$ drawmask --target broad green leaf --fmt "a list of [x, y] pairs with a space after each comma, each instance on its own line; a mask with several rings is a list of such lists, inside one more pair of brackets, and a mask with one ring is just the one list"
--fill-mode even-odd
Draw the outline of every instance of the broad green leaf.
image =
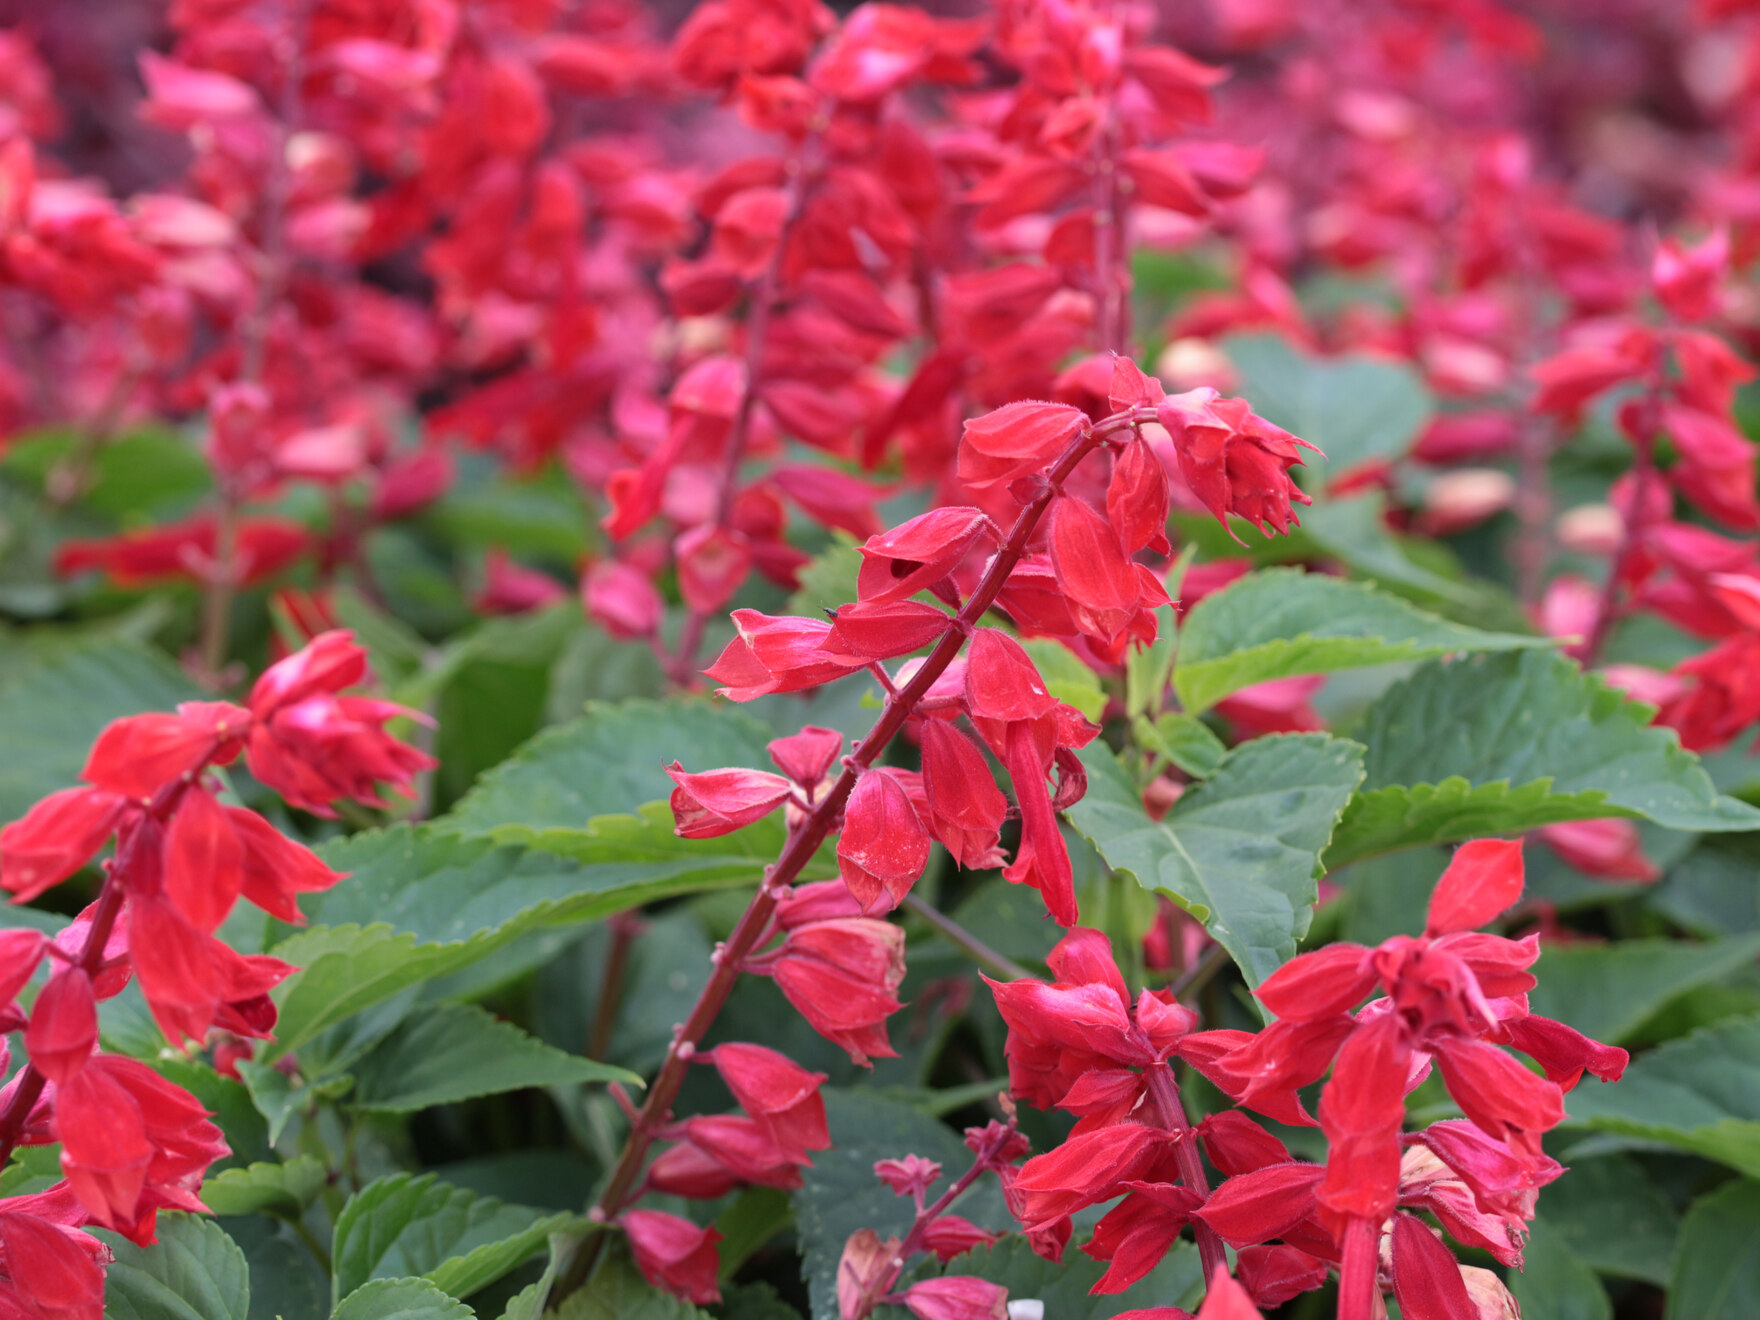
[[145, 645], [111, 640], [70, 649], [28, 670], [0, 691], [0, 744], [7, 752], [0, 764], [0, 821], [15, 821], [46, 794], [74, 785], [97, 735], [114, 719], [150, 711], [174, 709], [177, 704], [203, 695], [167, 657]]
[[1760, 1184], [1744, 1177], [1694, 1201], [1682, 1223], [1664, 1320], [1749, 1320], [1749, 1316], [1760, 1315]]
[[1611, 1043], [1621, 1042], [1673, 998], [1697, 986], [1715, 982], [1752, 963], [1760, 951], [1760, 934], [1701, 943], [1655, 939], [1626, 940], [1608, 944], [1561, 944], [1546, 947], [1533, 971], [1539, 983], [1530, 993], [1531, 1011], [1567, 1023], [1589, 1037]]
[[589, 533], [594, 517], [584, 506], [579, 488], [559, 473], [551, 473], [534, 480], [511, 477], [466, 463], [462, 478], [446, 496], [423, 513], [421, 521], [439, 532], [448, 542], [508, 550], [513, 555], [547, 558], [563, 565], [575, 563], [591, 547]]
[[[178, 515], [212, 487], [211, 471], [200, 450], [190, 439], [169, 429], [144, 428], [112, 439], [89, 454], [86, 466], [87, 483], [74, 500], [79, 508], [115, 521], [161, 521]], [[40, 484], [52, 471], [63, 467], [87, 438], [63, 429], [17, 438], [7, 447], [3, 467]]]
[[441, 1182], [432, 1174], [417, 1177], [402, 1172], [372, 1182], [349, 1200], [335, 1220], [333, 1256], [336, 1294], [343, 1298], [370, 1280], [419, 1275], [450, 1296], [463, 1298], [506, 1274], [543, 1249], [550, 1234], [566, 1227], [575, 1217], [567, 1213], [547, 1215], [527, 1207], [509, 1205]]
[[1679, 830], [1736, 831], [1760, 827], [1760, 810], [1719, 794], [1695, 757], [1682, 749], [1673, 731], [1650, 726], [1651, 708], [1633, 702], [1557, 654], [1527, 651], [1430, 662], [1382, 696], [1368, 712], [1362, 738], [1367, 747], [1364, 787], [1347, 811], [1326, 855], [1329, 870], [1381, 852], [1490, 834], [1519, 832], [1546, 823], [1611, 816], [1642, 817]]
[[940, 1266], [919, 1272], [918, 1278], [944, 1275], [974, 1276], [1007, 1287], [1009, 1302], [1040, 1300], [1046, 1320], [1108, 1320], [1124, 1311], [1174, 1305], [1196, 1311], [1203, 1297], [1203, 1272], [1197, 1249], [1191, 1242], [1177, 1240], [1162, 1261], [1143, 1279], [1121, 1294], [1093, 1296], [1088, 1291], [1106, 1271], [1106, 1264], [1089, 1260], [1073, 1248], [1067, 1252], [1061, 1265], [1039, 1257], [1023, 1237], [1013, 1233], [994, 1246], [975, 1249]]
[[1544, 1317], [1548, 1320], [1612, 1320], [1612, 1306], [1593, 1270], [1573, 1253], [1565, 1239], [1544, 1220], [1535, 1220], [1524, 1254], [1524, 1270], [1511, 1272], [1506, 1282], [1526, 1316]]
[[1760, 1015], [1723, 1022], [1670, 1042], [1637, 1058], [1617, 1085], [1599, 1085], [1587, 1080], [1566, 1096], [1567, 1125], [1635, 1137], [1688, 1151], [1735, 1168], [1752, 1177], [1760, 1177]]
[[674, 787], [664, 768], [677, 759], [693, 772], [733, 766], [767, 766], [766, 745], [774, 735], [765, 725], [723, 702], [633, 700], [617, 704], [590, 703], [586, 716], [543, 732], [481, 780], [446, 819], [447, 828], [466, 836], [489, 835], [503, 842], [535, 842], [548, 847], [547, 835], [573, 836], [590, 830], [592, 818], [636, 811], [639, 806], [667, 797]]
[[22, 1146], [15, 1148], [0, 1176], [0, 1197], [6, 1197], [35, 1194], [62, 1180], [63, 1174], [60, 1164], [61, 1145], [55, 1143], [47, 1146]]
[[319, 1075], [312, 1083], [291, 1078], [274, 1066], [256, 1061], [240, 1061], [237, 1066], [255, 1108], [266, 1122], [266, 1138], [271, 1144], [279, 1141], [284, 1128], [295, 1115], [308, 1113], [320, 1101], [337, 1099], [352, 1086], [352, 1077]]
[[351, 1292], [334, 1311], [331, 1320], [473, 1320], [474, 1312], [462, 1302], [456, 1300], [427, 1280], [418, 1278], [377, 1279]]
[[599, 1266], [586, 1286], [567, 1297], [555, 1314], [555, 1320], [707, 1320], [709, 1315], [689, 1303], [656, 1289], [645, 1281], [620, 1248]]
[[789, 1195], [779, 1189], [753, 1186], [745, 1189], [729, 1203], [715, 1221], [723, 1240], [718, 1244], [719, 1262], [718, 1277], [724, 1281], [731, 1279], [746, 1259], [792, 1222], [793, 1211]]
[[1353, 742], [1315, 734], [1262, 737], [1231, 750], [1220, 762], [1213, 776], [1190, 789], [1160, 823], [1148, 818], [1131, 775], [1102, 742], [1095, 741], [1080, 753], [1089, 773], [1089, 792], [1067, 815], [1114, 869], [1134, 875], [1143, 888], [1164, 892], [1201, 919], [1255, 986], [1296, 952], [1296, 943], [1307, 932], [1316, 900], [1319, 857], [1362, 774], [1362, 748]]
[[745, 1284], [722, 1284], [723, 1299], [720, 1310], [723, 1320], [802, 1320], [800, 1312], [781, 1298], [774, 1288], [765, 1282]]
[[1749, 1320], [1760, 1313], [1760, 1182], [1746, 1179], [1730, 1183], [1695, 1202], [1685, 1216], [1679, 1237], [1665, 1315], [1666, 1320]]
[[456, 836], [438, 823], [414, 829], [406, 826], [360, 834], [324, 849], [325, 860], [351, 877], [310, 904], [319, 924], [276, 945], [275, 954], [303, 969], [276, 988], [280, 1017], [270, 1058], [299, 1048], [322, 1030], [420, 983], [458, 972], [535, 929], [584, 921], [659, 899], [754, 878], [766, 862], [739, 852], [726, 840], [692, 841], [673, 838], [667, 809], [656, 803], [638, 817], [602, 817], [591, 836], [577, 831], [577, 843], [593, 860], [587, 862]]
[[1665, 1194], [1650, 1179], [1641, 1164], [1623, 1155], [1570, 1161], [1569, 1174], [1544, 1188], [1539, 1201], [1539, 1217], [1580, 1260], [1601, 1274], [1666, 1285], [1680, 1218]]
[[245, 1254], [212, 1219], [179, 1212], [159, 1212], [156, 1244], [143, 1249], [108, 1231], [99, 1233], [116, 1257], [106, 1271], [106, 1320], [247, 1320], [250, 1302], [250, 1276]]
[[250, 1269], [250, 1320], [326, 1320], [332, 1310], [329, 1272], [288, 1222], [261, 1215], [226, 1218], [216, 1221], [243, 1251]]
[[1196, 604], [1183, 622], [1173, 682], [1186, 710], [1198, 714], [1235, 691], [1270, 680], [1466, 652], [1501, 651], [1552, 646], [1548, 639], [1467, 628], [1421, 610], [1362, 583], [1291, 569], [1272, 569], [1250, 574]]
[[326, 1186], [327, 1171], [323, 1162], [313, 1155], [301, 1155], [284, 1162], [267, 1161], [227, 1170], [203, 1181], [202, 1201], [217, 1215], [242, 1215], [254, 1213], [268, 1213], [287, 1218], [297, 1218]]
[[1755, 879], [1760, 873], [1760, 841], [1752, 837], [1733, 836], [1700, 840], [1693, 850], [1645, 895], [1645, 904], [1690, 930], [1710, 936], [1760, 930], [1760, 886]]
[[1026, 639], [1022, 644], [1032, 659], [1052, 696], [1077, 710], [1090, 720], [1098, 720], [1106, 707], [1107, 697], [1095, 672], [1066, 646], [1054, 639]]
[[1241, 378], [1240, 394], [1252, 400], [1255, 412], [1324, 450], [1324, 455], [1304, 455], [1307, 466], [1315, 471], [1315, 478], [1307, 483], [1310, 490], [1320, 490], [1326, 477], [1371, 460], [1402, 456], [1433, 413], [1433, 400], [1417, 372], [1406, 364], [1360, 354], [1321, 359], [1298, 350], [1280, 335], [1230, 335], [1222, 347]]
[[350, 1102], [357, 1108], [385, 1112], [407, 1112], [479, 1096], [533, 1087], [616, 1080], [639, 1086], [643, 1083], [636, 1074], [556, 1049], [474, 1005], [437, 1005], [425, 1007], [404, 1022], [353, 1068], [356, 1085]]
[[[814, 1315], [818, 1320], [835, 1320], [838, 1314], [835, 1287], [837, 1265], [848, 1238], [860, 1228], [873, 1228], [883, 1237], [906, 1233], [915, 1217], [910, 1199], [897, 1197], [872, 1172], [875, 1161], [913, 1153], [941, 1163], [943, 1172], [927, 1194], [932, 1201], [969, 1167], [972, 1156], [954, 1130], [908, 1106], [863, 1093], [828, 1089], [824, 1090], [832, 1148], [815, 1154], [813, 1166], [802, 1170], [803, 1186], [792, 1194], [797, 1231]], [[952, 1208], [984, 1227], [1012, 1226], [992, 1179], [988, 1177]]]
[[[1126, 685], [1126, 712], [1133, 720], [1159, 708], [1172, 671], [1179, 642], [1179, 625], [1177, 613], [1170, 605], [1156, 610], [1157, 639], [1152, 645], [1128, 651], [1125, 661]], [[1196, 549], [1188, 545], [1167, 577], [1169, 594], [1177, 596], [1179, 585]]]
[[[1133, 722], [1133, 734], [1139, 746], [1195, 778], [1206, 778], [1214, 773], [1226, 751], [1226, 747], [1218, 736], [1194, 716], [1177, 712], [1165, 712], [1152, 722], [1141, 715]], [[1166, 767], [1158, 763], [1156, 771]]]

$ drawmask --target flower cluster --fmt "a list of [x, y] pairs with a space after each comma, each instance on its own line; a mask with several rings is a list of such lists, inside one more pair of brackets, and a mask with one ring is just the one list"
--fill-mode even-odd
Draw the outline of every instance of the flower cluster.
[[[0, 1149], [59, 1142], [64, 1181], [39, 1194], [7, 1199], [1, 1228], [0, 1297], [20, 1315], [99, 1320], [108, 1249], [78, 1228], [101, 1224], [144, 1246], [152, 1241], [160, 1208], [202, 1211], [198, 1195], [204, 1172], [228, 1147], [197, 1099], [139, 1061], [99, 1050], [97, 1006], [136, 980], [156, 1021], [173, 1045], [204, 1044], [212, 1037], [267, 1039], [277, 1018], [268, 992], [295, 969], [270, 956], [238, 954], [214, 934], [241, 896], [284, 921], [299, 922], [298, 894], [325, 890], [343, 877], [250, 809], [223, 803], [215, 771], [243, 756], [255, 777], [297, 805], [325, 812], [336, 798], [377, 804], [376, 780], [403, 789], [429, 761], [383, 729], [398, 707], [342, 691], [365, 678], [365, 653], [343, 633], [330, 633], [265, 672], [242, 707], [220, 702], [187, 702], [174, 714], [145, 714], [113, 721], [94, 744], [79, 787], [56, 792], [0, 831], [0, 884], [22, 902], [69, 878], [114, 840], [98, 899], [52, 940], [28, 928], [0, 936], [0, 1023], [22, 1033], [29, 1061], [0, 1092]], [[48, 959], [49, 974], [27, 1012], [14, 1001]]]

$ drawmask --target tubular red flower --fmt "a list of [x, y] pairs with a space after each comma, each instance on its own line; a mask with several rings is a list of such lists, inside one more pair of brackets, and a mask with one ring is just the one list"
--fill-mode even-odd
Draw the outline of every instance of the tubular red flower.
[[669, 798], [677, 836], [685, 838], [714, 838], [739, 830], [770, 814], [787, 799], [792, 789], [789, 780], [768, 772], [735, 768], [688, 774], [676, 760], [666, 771], [677, 786]]
[[721, 1299], [716, 1279], [720, 1233], [712, 1227], [702, 1228], [672, 1215], [653, 1211], [629, 1210], [618, 1220], [626, 1233], [638, 1268], [650, 1283], [700, 1305]]
[[845, 808], [843, 828], [836, 850], [841, 878], [864, 911], [887, 911], [900, 904], [928, 863], [931, 839], [894, 771], [871, 768], [859, 778]]

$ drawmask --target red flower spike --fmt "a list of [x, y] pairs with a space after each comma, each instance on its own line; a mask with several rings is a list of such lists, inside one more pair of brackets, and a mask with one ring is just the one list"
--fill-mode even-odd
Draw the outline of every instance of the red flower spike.
[[806, 1070], [776, 1051], [755, 1044], [723, 1043], [705, 1056], [711, 1060], [740, 1107], [765, 1130], [770, 1139], [796, 1163], [805, 1163], [808, 1152], [825, 1149], [831, 1145], [820, 1088], [827, 1075]]
[[863, 558], [856, 583], [860, 601], [873, 604], [905, 600], [942, 580], [979, 546], [996, 547], [1002, 538], [994, 523], [982, 510], [969, 507], [945, 507], [933, 510], [871, 538], [859, 548]]
[[1116, 458], [1107, 493], [1107, 518], [1127, 556], [1145, 548], [1163, 556], [1172, 552], [1166, 533], [1170, 504], [1169, 488], [1165, 469], [1149, 444], [1139, 438], [1129, 442]]
[[1375, 987], [1378, 979], [1369, 958], [1370, 950], [1358, 944], [1339, 943], [1299, 956], [1282, 965], [1255, 990], [1255, 994], [1279, 1019], [1308, 1022], [1346, 1012], [1356, 1007]]
[[1408, 1214], [1395, 1215], [1392, 1233], [1392, 1268], [1395, 1293], [1403, 1317], [1413, 1320], [1478, 1320], [1479, 1312], [1470, 1297], [1455, 1256], [1429, 1228]]
[[976, 492], [1007, 485], [1017, 479], [1043, 470], [1089, 425], [1080, 409], [1062, 404], [1029, 401], [1012, 403], [965, 423], [959, 448], [958, 471], [960, 481]]
[[231, 814], [199, 782], [184, 793], [165, 833], [165, 893], [173, 905], [200, 931], [212, 933], [232, 910], [243, 884], [243, 848], [231, 822]]
[[844, 744], [843, 733], [809, 724], [796, 734], [774, 740], [766, 746], [772, 760], [793, 782], [809, 790], [821, 782], [842, 751]]
[[923, 780], [929, 806], [931, 828], [959, 865], [972, 870], [1001, 866], [1005, 860], [998, 849], [999, 831], [1007, 813], [1007, 800], [995, 783], [989, 767], [978, 747], [964, 734], [942, 720], [926, 720], [921, 728]]
[[1000, 1285], [970, 1276], [946, 1276], [920, 1282], [907, 1289], [904, 1295], [905, 1306], [920, 1320], [1007, 1320], [1008, 1290]]
[[1033, 720], [1054, 710], [1059, 703], [1052, 697], [1031, 658], [1017, 641], [995, 628], [974, 629], [967, 652], [965, 695], [967, 712], [976, 719], [1007, 721]]
[[7, 1279], [0, 1282], [0, 1309], [11, 1315], [52, 1320], [101, 1320], [104, 1312], [105, 1273], [101, 1263], [109, 1254], [96, 1238], [55, 1225], [30, 1213], [0, 1212], [0, 1257], [4, 1257]]
[[702, 1228], [675, 1216], [655, 1211], [629, 1210], [619, 1220], [627, 1235], [638, 1267], [649, 1283], [701, 1306], [721, 1299], [717, 1282], [719, 1232], [712, 1227]]
[[843, 828], [836, 850], [841, 878], [867, 914], [879, 903], [883, 912], [900, 904], [928, 863], [932, 839], [894, 772], [883, 769], [869, 769], [859, 778], [845, 808]]
[[873, 1167], [874, 1174], [897, 1196], [925, 1197], [929, 1187], [941, 1176], [942, 1166], [937, 1162], [912, 1154], [899, 1159], [893, 1158], [878, 1160]]
[[1329, 1274], [1327, 1261], [1292, 1246], [1278, 1244], [1246, 1247], [1237, 1254], [1236, 1277], [1258, 1307], [1275, 1308], [1301, 1294], [1324, 1286]]
[[125, 803], [121, 795], [104, 789], [72, 788], [56, 792], [37, 803], [24, 817], [0, 829], [0, 883], [20, 902], [28, 902], [87, 864], [114, 831], [123, 814]]
[[1301, 1163], [1273, 1165], [1226, 1179], [1194, 1214], [1231, 1245], [1238, 1247], [1261, 1243], [1280, 1236], [1314, 1212], [1316, 1191], [1326, 1172], [1324, 1166]]
[[922, 1244], [943, 1263], [982, 1246], [990, 1246], [1001, 1240], [1001, 1234], [985, 1231], [959, 1215], [943, 1214], [930, 1221], [922, 1235]]
[[1054, 501], [1049, 520], [1049, 542], [1052, 565], [1059, 585], [1072, 607], [1072, 613], [1082, 632], [1108, 644], [1125, 628], [1138, 608], [1140, 585], [1133, 567], [1121, 549], [1115, 527], [1080, 499], [1065, 496]]
[[1518, 901], [1524, 882], [1521, 841], [1475, 840], [1461, 845], [1438, 881], [1430, 901], [1427, 919], [1427, 933], [1433, 936], [1479, 929]]
[[89, 975], [78, 967], [65, 967], [51, 976], [33, 1006], [24, 1041], [32, 1063], [51, 1081], [60, 1085], [81, 1068], [97, 1046], [98, 1032], [97, 1002]]
[[792, 790], [789, 779], [768, 772], [736, 768], [697, 773], [685, 772], [677, 761], [665, 770], [677, 786], [670, 796], [670, 806], [675, 818], [675, 835], [684, 838], [715, 838], [741, 829], [770, 814], [787, 799]]
[[881, 603], [868, 602], [842, 605], [836, 612], [823, 649], [840, 660], [868, 662], [903, 655], [934, 643], [948, 630], [953, 621], [944, 611], [928, 603], [900, 600]]

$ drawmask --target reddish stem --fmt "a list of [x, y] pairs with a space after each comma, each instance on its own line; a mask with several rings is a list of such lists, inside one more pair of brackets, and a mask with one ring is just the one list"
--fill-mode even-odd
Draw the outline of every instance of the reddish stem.
[[1376, 1221], [1361, 1217], [1351, 1217], [1346, 1228], [1341, 1267], [1337, 1320], [1372, 1320], [1375, 1302], [1378, 1296], [1379, 1248], [1380, 1225]]
[[992, 1164], [981, 1152], [969, 1168], [937, 1200], [926, 1207], [919, 1206], [913, 1225], [894, 1253], [895, 1266], [878, 1277], [854, 1309], [854, 1316], [867, 1317], [875, 1306], [886, 1300], [911, 1257], [922, 1249], [924, 1236], [931, 1224], [951, 1206]]
[[[1182, 1181], [1190, 1189], [1207, 1200], [1210, 1189], [1192, 1126], [1186, 1113], [1170, 1066], [1164, 1062], [1148, 1068], [1145, 1073], [1149, 1093], [1160, 1110], [1164, 1129], [1179, 1134], [1176, 1152]], [[1200, 1253], [1207, 1288], [1218, 1270], [1228, 1274], [1226, 1250], [1216, 1232], [1201, 1220], [1193, 1220], [1193, 1227]]]

